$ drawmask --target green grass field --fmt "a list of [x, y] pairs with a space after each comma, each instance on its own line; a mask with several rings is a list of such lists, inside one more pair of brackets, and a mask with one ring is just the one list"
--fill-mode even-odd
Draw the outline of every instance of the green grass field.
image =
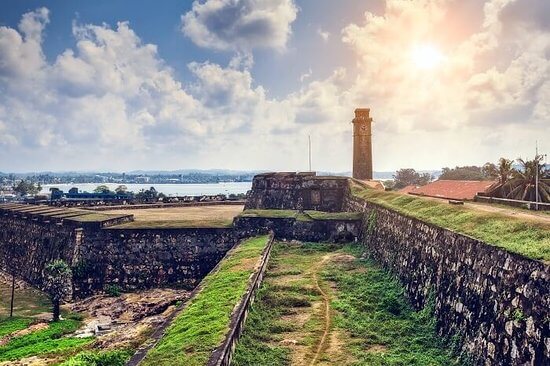
[[[4, 345], [0, 347], [0, 361], [11, 361], [37, 355], [45, 356], [62, 355], [68, 352], [72, 352], [90, 343], [93, 339], [87, 338], [64, 337], [64, 335], [74, 332], [80, 325], [81, 321], [70, 319], [48, 324], [46, 328], [23, 335], [12, 338]], [[10, 333], [15, 330], [23, 329], [22, 325], [26, 323], [29, 319], [4, 319], [1, 324], [11, 329]]]
[[236, 305], [243, 296], [248, 286], [250, 277], [254, 270], [268, 241], [267, 235], [242, 241], [221, 263], [217, 271], [209, 274], [201, 283], [201, 290], [190, 302], [175, 319], [159, 342], [148, 354], [141, 365], [146, 366], [170, 366], [175, 365], [198, 366], [205, 365], [212, 351], [221, 344], [229, 328], [230, 319]]
[[273, 249], [268, 272], [254, 303], [234, 356], [233, 365], [238, 366], [298, 365], [309, 364], [319, 348], [326, 319], [323, 315], [322, 297], [314, 284], [318, 280], [320, 288], [329, 294], [330, 313], [329, 332], [315, 365], [424, 366], [462, 365], [450, 348], [437, 335], [430, 306], [422, 311], [415, 311], [406, 300], [403, 288], [393, 277], [371, 261], [359, 259], [363, 251], [357, 244], [338, 247], [325, 244], [309, 243], [298, 245], [276, 243]]
[[468, 235], [504, 249], [537, 260], [550, 261], [550, 224], [522, 218], [517, 218], [498, 213], [485, 212], [420, 197], [376, 190], [364, 187], [352, 182], [351, 190], [353, 195], [417, 219], [464, 234]]
[[[96, 351], [89, 350], [94, 344], [95, 338], [80, 338], [72, 337], [69, 335], [82, 325], [79, 314], [69, 313], [63, 310], [62, 315], [66, 319], [56, 323], [46, 323], [42, 320], [51, 316], [51, 304], [46, 295], [36, 289], [30, 288], [17, 289], [15, 293], [14, 312], [14, 317], [9, 318], [9, 302], [11, 293], [9, 284], [0, 282], [0, 339], [10, 336], [8, 341], [0, 347], [0, 363], [14, 361], [35, 356], [48, 361], [48, 364], [60, 364], [64, 366], [96, 366], [100, 365], [123, 366], [134, 351], [124, 349], [120, 350]], [[26, 332], [26, 328], [39, 326], [31, 330]]]

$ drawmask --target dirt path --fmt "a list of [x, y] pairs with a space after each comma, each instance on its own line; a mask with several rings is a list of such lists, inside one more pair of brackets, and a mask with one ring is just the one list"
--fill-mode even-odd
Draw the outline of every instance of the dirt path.
[[[496, 213], [511, 217], [514, 217], [519, 219], [532, 221], [546, 224], [550, 224], [550, 214], [546, 211], [532, 211], [525, 209], [502, 205], [477, 202], [465, 201], [463, 206], [469, 209], [491, 213]], [[447, 202], [447, 199], [423, 196], [421, 198], [438, 202]]]
[[512, 217], [544, 223], [550, 224], [550, 215], [544, 212], [529, 211], [517, 208], [511, 208], [480, 203], [467, 202], [465, 205], [466, 207], [481, 211], [503, 214]]
[[319, 264], [313, 268], [313, 273], [312, 273], [316, 288], [322, 296], [323, 300], [324, 308], [324, 331], [316, 351], [309, 365], [312, 366], [316, 364], [323, 350], [328, 336], [330, 331], [331, 321], [330, 303], [330, 299], [328, 295], [322, 288], [319, 283], [318, 277], [318, 273], [320, 269], [324, 266], [326, 262], [330, 260], [332, 253], [324, 256]]

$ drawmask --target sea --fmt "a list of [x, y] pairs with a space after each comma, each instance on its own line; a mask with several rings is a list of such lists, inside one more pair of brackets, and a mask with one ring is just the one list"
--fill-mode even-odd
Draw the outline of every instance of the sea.
[[[252, 182], [222, 182], [220, 183], [190, 184], [124, 184], [128, 190], [136, 193], [143, 189], [146, 190], [153, 186], [159, 192], [169, 196], [194, 196], [207, 195], [226, 194], [224, 195], [245, 193], [252, 188]], [[57, 188], [65, 192], [74, 187], [78, 188], [82, 192], [92, 192], [98, 185], [106, 185], [109, 189], [114, 191], [121, 183], [84, 183], [82, 184], [53, 184], [43, 185], [40, 193], [49, 193], [51, 188]]]

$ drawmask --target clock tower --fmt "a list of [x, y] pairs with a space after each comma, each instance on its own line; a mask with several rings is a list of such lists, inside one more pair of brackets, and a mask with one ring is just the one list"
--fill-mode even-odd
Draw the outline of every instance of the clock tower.
[[370, 109], [366, 108], [359, 108], [355, 110], [355, 117], [353, 121], [353, 178], [361, 180], [373, 180], [372, 152], [372, 138], [371, 125], [373, 120], [369, 117]]

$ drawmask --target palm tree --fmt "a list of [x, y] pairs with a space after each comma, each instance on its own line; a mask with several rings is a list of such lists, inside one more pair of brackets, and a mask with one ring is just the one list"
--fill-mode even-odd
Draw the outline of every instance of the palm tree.
[[508, 180], [512, 178], [515, 171], [513, 167], [513, 161], [505, 158], [501, 157], [498, 163], [497, 172], [500, 184], [505, 184]]
[[538, 187], [539, 199], [540, 202], [550, 202], [550, 187], [549, 183], [541, 179], [546, 173], [546, 169], [545, 165], [541, 163], [543, 159], [542, 155], [538, 155], [532, 160], [517, 159], [521, 166], [520, 170], [514, 170], [512, 179], [508, 180], [502, 187], [502, 193], [505, 198], [528, 201], [536, 201], [536, 177], [539, 177]]

